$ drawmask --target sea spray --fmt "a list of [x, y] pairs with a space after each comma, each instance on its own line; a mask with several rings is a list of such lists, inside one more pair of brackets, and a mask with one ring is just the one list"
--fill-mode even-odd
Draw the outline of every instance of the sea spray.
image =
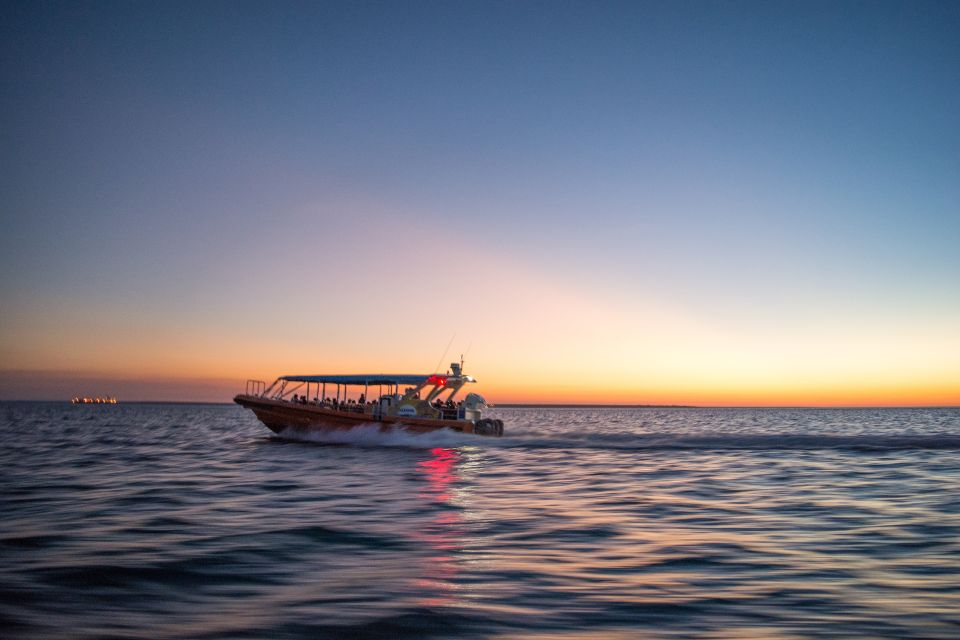
[[403, 447], [419, 449], [450, 448], [481, 444], [490, 438], [443, 429], [427, 432], [419, 432], [407, 429], [401, 425], [386, 427], [376, 423], [367, 423], [349, 429], [335, 428], [288, 428], [279, 434], [280, 438], [321, 444], [358, 446], [363, 447]]
[[614, 450], [620, 451], [669, 450], [746, 450], [757, 451], [833, 449], [846, 450], [941, 450], [960, 449], [960, 435], [948, 433], [914, 434], [899, 435], [864, 433], [853, 435], [838, 435], [783, 433], [706, 432], [698, 434], [679, 434], [660, 432], [637, 433], [626, 432], [612, 433], [536, 431], [529, 428], [500, 438], [490, 438], [444, 429], [427, 432], [409, 430], [401, 425], [387, 427], [374, 422], [347, 429], [335, 428], [290, 428], [278, 434], [281, 439], [321, 444], [369, 447], [404, 447], [417, 449], [473, 447], [494, 448]]

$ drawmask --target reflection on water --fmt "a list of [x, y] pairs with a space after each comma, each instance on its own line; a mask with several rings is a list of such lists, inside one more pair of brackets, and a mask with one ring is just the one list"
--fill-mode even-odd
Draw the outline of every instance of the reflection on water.
[[458, 574], [456, 553], [462, 549], [465, 535], [461, 514], [453, 503], [452, 486], [458, 479], [456, 466], [461, 456], [454, 449], [434, 448], [430, 450], [431, 458], [417, 462], [417, 469], [425, 476], [427, 483], [417, 497], [442, 508], [431, 517], [424, 531], [414, 534], [414, 540], [429, 551], [423, 562], [424, 575], [412, 583], [413, 592], [423, 592], [423, 597], [416, 599], [416, 605], [426, 607], [436, 607], [454, 604], [457, 593], [456, 579]]
[[435, 448], [430, 450], [431, 458], [417, 463], [418, 470], [423, 473], [428, 482], [428, 486], [419, 494], [420, 498], [443, 504], [449, 504], [452, 498], [450, 492], [451, 486], [458, 478], [456, 471], [456, 465], [459, 461], [460, 456], [455, 449]]
[[2, 403], [0, 558], [0, 625], [6, 637], [80, 638], [595, 637], [838, 637], [955, 638], [960, 619], [960, 411], [672, 410], [501, 410], [509, 436], [494, 440], [449, 433], [418, 435], [362, 430], [330, 441], [300, 442], [274, 438], [248, 414], [233, 406], [122, 406], [103, 408], [52, 404]]

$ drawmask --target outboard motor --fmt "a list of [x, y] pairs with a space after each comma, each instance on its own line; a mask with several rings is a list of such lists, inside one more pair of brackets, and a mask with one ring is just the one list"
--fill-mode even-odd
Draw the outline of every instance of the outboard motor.
[[487, 404], [484, 398], [478, 394], [469, 393], [463, 402], [464, 411], [466, 419], [474, 422], [474, 433], [481, 435], [494, 436], [501, 436], [503, 433], [503, 421], [496, 419], [482, 418], [482, 412], [487, 409]]
[[481, 419], [482, 413], [487, 408], [487, 404], [485, 400], [481, 395], [474, 393], [469, 393], [462, 402], [462, 406], [464, 411], [464, 419], [475, 422]]

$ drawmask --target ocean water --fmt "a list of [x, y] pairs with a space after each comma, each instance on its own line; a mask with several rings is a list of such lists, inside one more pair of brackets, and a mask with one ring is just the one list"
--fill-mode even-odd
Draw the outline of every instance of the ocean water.
[[346, 436], [293, 440], [276, 438], [247, 411], [232, 405], [151, 405], [75, 406], [53, 403], [1, 403], [0, 408], [0, 637], [18, 638], [960, 638], [960, 410], [498, 409], [508, 434], [502, 440], [443, 433], [416, 435], [365, 428]]

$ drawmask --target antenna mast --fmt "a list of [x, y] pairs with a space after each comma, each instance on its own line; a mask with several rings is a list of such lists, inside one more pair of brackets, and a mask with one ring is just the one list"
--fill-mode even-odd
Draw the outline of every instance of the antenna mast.
[[437, 364], [434, 368], [433, 372], [439, 372], [439, 367], [443, 361], [454, 339], [455, 339], [456, 333], [454, 333], [447, 345], [440, 359]]

